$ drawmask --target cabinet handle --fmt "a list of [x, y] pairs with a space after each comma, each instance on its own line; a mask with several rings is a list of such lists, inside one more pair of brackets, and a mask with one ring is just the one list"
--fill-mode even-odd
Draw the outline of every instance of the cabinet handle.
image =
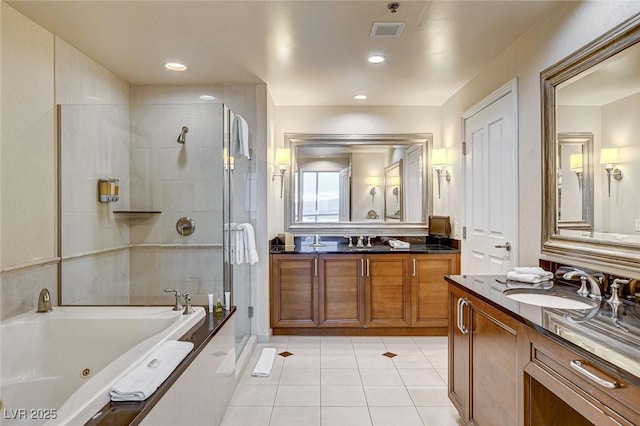
[[619, 388], [620, 386], [619, 382], [607, 380], [602, 378], [590, 371], [586, 369], [583, 365], [583, 361], [579, 360], [570, 360], [570, 366], [581, 374], [598, 384], [606, 388], [611, 389]]
[[412, 276], [416, 277], [416, 260], [414, 257], [412, 260]]
[[318, 260], [316, 257], [314, 260], [314, 276], [317, 277], [318, 275]]
[[361, 276], [364, 277], [364, 259], [360, 259], [361, 267]]
[[457, 319], [457, 326], [459, 330], [460, 330], [462, 334], [468, 334], [468, 330], [464, 324], [463, 323], [463, 313], [464, 305], [468, 305], [467, 299], [461, 298], [458, 300]]
[[366, 259], [366, 276], [369, 277], [370, 275], [370, 263], [369, 259]]

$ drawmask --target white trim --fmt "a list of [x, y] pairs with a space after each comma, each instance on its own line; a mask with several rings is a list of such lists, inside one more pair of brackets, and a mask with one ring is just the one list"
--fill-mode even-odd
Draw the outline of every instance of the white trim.
[[118, 251], [129, 250], [140, 248], [156, 248], [163, 249], [186, 248], [193, 249], [222, 248], [222, 244], [149, 244], [134, 244], [130, 245], [125, 245], [108, 248], [63, 256], [60, 260], [65, 261], [92, 256], [96, 256]]
[[48, 258], [40, 259], [20, 264], [17, 264], [1, 268], [0, 273], [5, 273], [19, 270], [32, 268], [50, 265], [59, 263], [61, 259], [60, 257], [54, 257]]
[[[519, 131], [518, 98], [518, 83], [517, 76], [463, 112], [461, 118], [461, 147], [460, 151], [461, 159], [461, 172], [462, 186], [461, 208], [462, 226], [467, 226], [466, 207], [466, 202], [467, 196], [465, 182], [466, 184], [466, 155], [463, 154], [462, 147], [466, 142], [465, 138], [466, 134], [466, 120], [473, 116], [505, 96], [513, 94], [512, 104], [513, 126], [513, 135], [516, 145], [512, 159], [515, 169], [515, 189], [514, 200], [516, 200], [515, 212], [511, 212], [515, 215], [515, 232], [514, 239], [516, 242], [513, 246], [512, 253], [514, 265], [519, 265], [520, 241], [519, 234], [519, 207], [520, 203], [519, 198]], [[467, 245], [465, 239], [461, 239], [462, 248], [461, 253], [467, 254]], [[469, 255], [463, 257], [461, 267], [469, 260], [463, 259]]]

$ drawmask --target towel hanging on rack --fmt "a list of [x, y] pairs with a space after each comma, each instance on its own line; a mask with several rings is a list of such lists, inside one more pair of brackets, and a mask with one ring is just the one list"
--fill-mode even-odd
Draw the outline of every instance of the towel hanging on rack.
[[249, 223], [243, 223], [238, 225], [238, 229], [244, 232], [240, 232], [242, 239], [244, 251], [244, 261], [252, 265], [259, 261], [259, 257], [256, 248], [255, 238], [255, 234], [253, 226]]
[[240, 115], [236, 114], [233, 120], [231, 135], [230, 154], [236, 158], [241, 158], [250, 159], [249, 142], [249, 130], [247, 121]]

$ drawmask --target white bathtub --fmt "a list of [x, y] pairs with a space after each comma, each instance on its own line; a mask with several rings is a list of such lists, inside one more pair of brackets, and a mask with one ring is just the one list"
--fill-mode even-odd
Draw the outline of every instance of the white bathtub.
[[[163, 341], [182, 337], [205, 316], [203, 308], [195, 307], [195, 313], [187, 316], [168, 307], [56, 307], [53, 312], [42, 314], [31, 312], [3, 321], [0, 327], [1, 351], [1, 383], [0, 398], [4, 406], [0, 412], [2, 425], [34, 425], [39, 424], [58, 425], [82, 425], [103, 406], [109, 401], [108, 390], [115, 380], [134, 366]], [[89, 377], [83, 377], [83, 373], [90, 371]]]

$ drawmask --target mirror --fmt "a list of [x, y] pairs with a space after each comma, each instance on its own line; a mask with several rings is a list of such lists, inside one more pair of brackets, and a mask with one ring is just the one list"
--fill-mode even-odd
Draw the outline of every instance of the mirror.
[[402, 200], [402, 192], [403, 188], [402, 181], [402, 160], [400, 160], [395, 163], [385, 168], [384, 173], [385, 184], [384, 185], [385, 191], [384, 214], [385, 221], [403, 221]]
[[[640, 43], [640, 15], [636, 15], [576, 52], [541, 73], [542, 94], [543, 182], [543, 211], [542, 252], [563, 255], [621, 268], [637, 273], [640, 256], [640, 201], [636, 191], [640, 184], [640, 121]], [[582, 167], [581, 186], [576, 172]]]
[[557, 177], [557, 214], [558, 228], [567, 229], [579, 229], [589, 231], [593, 230], [593, 133], [559, 133], [558, 138], [557, 161], [558, 168], [556, 173]]
[[285, 134], [285, 147], [290, 148], [291, 164], [285, 179], [285, 227], [287, 231], [299, 234], [321, 234], [330, 235], [341, 234], [392, 235], [395, 231], [405, 235], [425, 235], [429, 210], [428, 196], [431, 183], [427, 178], [427, 154], [430, 150], [432, 134], [392, 134], [388, 135], [362, 134], [339, 135], [323, 134]]

